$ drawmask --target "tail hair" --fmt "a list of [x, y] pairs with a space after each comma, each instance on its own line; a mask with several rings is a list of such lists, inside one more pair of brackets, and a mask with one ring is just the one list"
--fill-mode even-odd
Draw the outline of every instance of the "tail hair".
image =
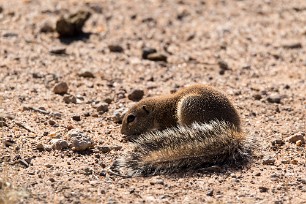
[[111, 169], [121, 175], [130, 176], [143, 176], [159, 174], [164, 174], [184, 171], [217, 165], [230, 165], [241, 166], [247, 163], [251, 160], [252, 150], [252, 142], [245, 138], [245, 134], [240, 131], [233, 125], [223, 121], [215, 121], [208, 123], [194, 123], [190, 126], [182, 126], [171, 128], [165, 130], [148, 133], [141, 135], [133, 141], [135, 145], [132, 151], [117, 159], [113, 164]]

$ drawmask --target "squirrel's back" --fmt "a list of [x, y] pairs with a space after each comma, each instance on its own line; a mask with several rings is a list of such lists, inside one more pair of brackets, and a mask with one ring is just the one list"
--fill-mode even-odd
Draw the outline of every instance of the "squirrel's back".
[[201, 85], [197, 84], [180, 90], [175, 94], [181, 96], [177, 103], [177, 112], [178, 124], [183, 125], [190, 125], [195, 122], [202, 123], [207, 123], [215, 120], [224, 121], [229, 123], [233, 125], [240, 131], [240, 118], [238, 113], [226, 95], [219, 91], [209, 86], [205, 85]]

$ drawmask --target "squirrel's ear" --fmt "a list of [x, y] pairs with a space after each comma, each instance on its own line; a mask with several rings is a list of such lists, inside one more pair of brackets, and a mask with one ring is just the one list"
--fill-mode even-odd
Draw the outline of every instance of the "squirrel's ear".
[[150, 112], [147, 107], [148, 106], [144, 105], [142, 107], [144, 111], [148, 114], [150, 113]]

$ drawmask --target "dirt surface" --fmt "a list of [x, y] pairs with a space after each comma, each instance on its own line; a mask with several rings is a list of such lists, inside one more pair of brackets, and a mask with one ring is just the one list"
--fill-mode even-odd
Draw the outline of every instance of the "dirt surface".
[[[19, 0], [0, 0], [0, 67], [1, 121], [0, 176], [0, 202], [45, 203], [233, 203], [306, 203], [306, 149], [305, 144], [306, 42], [306, 0], [272, 0], [260, 1], [242, 0], [213, 1], [171, 0], [133, 1]], [[114, 118], [114, 112], [120, 113], [135, 103], [127, 97], [136, 89], [144, 91], [144, 97], [170, 92], [194, 83], [210, 84], [227, 93], [232, 99], [242, 118], [244, 131], [258, 142], [252, 164], [240, 170], [229, 170], [221, 168], [221, 172], [183, 172], [179, 174], [148, 177], [124, 178], [108, 173], [108, 169], [114, 160], [130, 148], [130, 144], [122, 139], [120, 125]], [[56, 22], [60, 16], [86, 9], [91, 14], [83, 29], [84, 33], [78, 33], [78, 37], [60, 38], [55, 29]], [[89, 141], [90, 150], [76, 151], [71, 142], [71, 131], [77, 131]], [[142, 59], [143, 50], [156, 49], [156, 54], [149, 59]], [[65, 81], [55, 92], [53, 86]], [[131, 99], [139, 97], [140, 91]]]

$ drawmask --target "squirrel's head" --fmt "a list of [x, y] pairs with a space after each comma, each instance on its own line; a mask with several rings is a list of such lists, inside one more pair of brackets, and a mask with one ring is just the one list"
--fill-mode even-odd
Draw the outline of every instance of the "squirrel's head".
[[150, 105], [145, 104], [145, 102], [139, 102], [139, 103], [135, 105], [127, 112], [123, 118], [122, 124], [121, 133], [126, 135], [128, 138], [132, 138], [132, 137], [149, 131], [153, 129], [154, 127], [154, 121], [153, 106], [148, 106]]

